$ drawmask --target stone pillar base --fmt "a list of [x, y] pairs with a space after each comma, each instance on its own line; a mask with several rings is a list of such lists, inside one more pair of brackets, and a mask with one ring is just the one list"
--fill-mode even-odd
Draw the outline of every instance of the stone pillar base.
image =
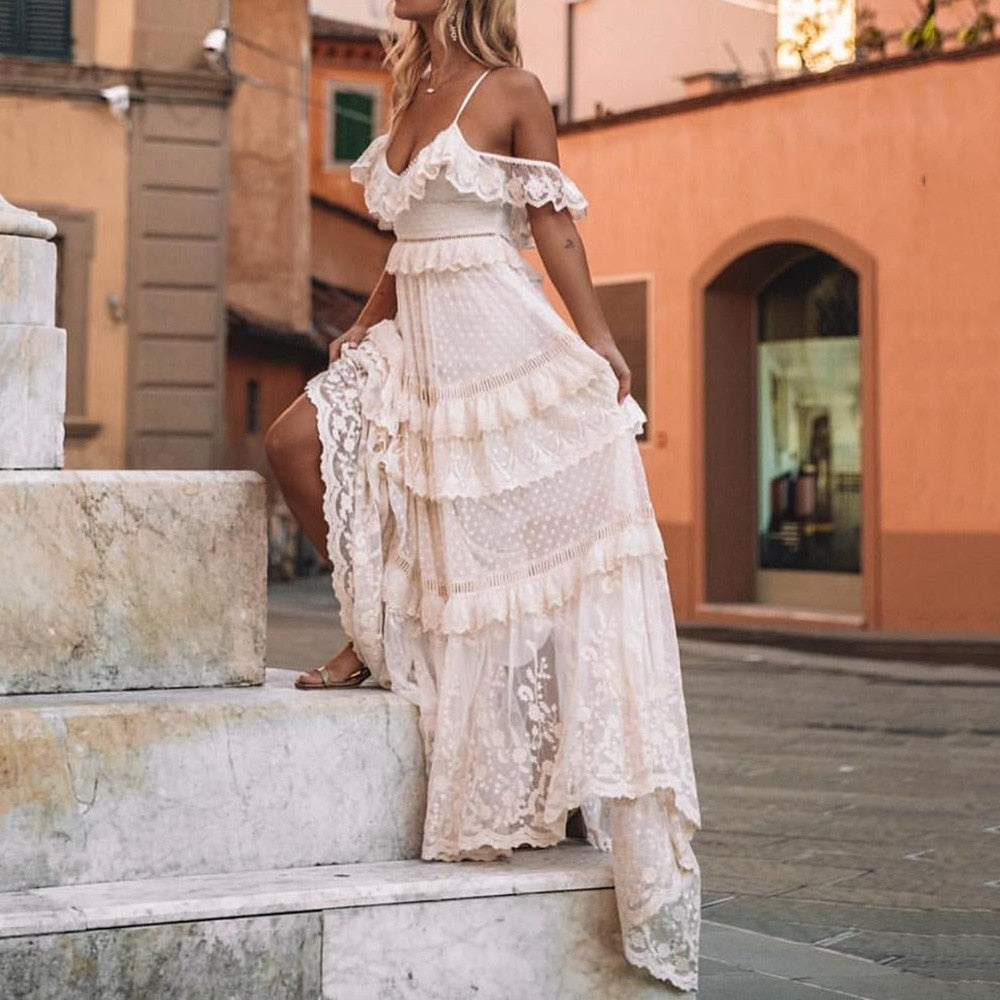
[[263, 682], [266, 605], [266, 529], [264, 480], [254, 472], [0, 471], [0, 550], [5, 558], [0, 580], [0, 694], [44, 693], [259, 684]]
[[0, 325], [0, 469], [60, 469], [63, 465], [65, 396], [66, 388], [66, 335], [64, 330], [46, 326]]

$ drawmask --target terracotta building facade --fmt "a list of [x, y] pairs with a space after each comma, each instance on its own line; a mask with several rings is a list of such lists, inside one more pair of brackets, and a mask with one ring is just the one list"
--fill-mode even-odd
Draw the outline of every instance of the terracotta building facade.
[[995, 113], [1000, 47], [994, 43], [967, 50], [907, 56], [654, 107], [566, 127], [560, 140], [563, 165], [589, 196], [592, 214], [581, 226], [598, 286], [643, 282], [649, 305], [645, 326], [632, 329], [626, 345], [651, 417], [643, 454], [666, 540], [677, 612], [685, 620], [923, 632], [1000, 633], [1000, 366], [1000, 291], [993, 252], [1000, 216], [994, 181], [1000, 174], [1000, 122]]

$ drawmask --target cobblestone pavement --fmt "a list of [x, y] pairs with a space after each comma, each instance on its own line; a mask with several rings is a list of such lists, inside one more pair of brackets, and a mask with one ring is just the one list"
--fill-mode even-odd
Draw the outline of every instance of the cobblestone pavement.
[[[1000, 669], [877, 662], [737, 645], [682, 641], [682, 664], [704, 823], [694, 842], [703, 870], [702, 1000], [814, 1000], [825, 997], [855, 997], [876, 1000], [1000, 1000]], [[272, 587], [268, 665], [304, 669], [322, 662], [343, 644], [326, 579]]]

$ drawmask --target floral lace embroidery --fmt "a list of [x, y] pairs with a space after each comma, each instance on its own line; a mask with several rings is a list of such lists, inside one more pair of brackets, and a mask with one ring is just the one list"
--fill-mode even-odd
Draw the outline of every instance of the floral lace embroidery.
[[[307, 388], [317, 410], [334, 585], [357, 650], [379, 682], [417, 705], [429, 770], [423, 857], [449, 860], [499, 858], [521, 844], [548, 846], [562, 839], [567, 810], [581, 805], [593, 846], [611, 852], [625, 957], [683, 991], [697, 987], [700, 875], [690, 842], [700, 820], [664, 554], [634, 440], [646, 416], [631, 397], [617, 405], [615, 379], [606, 363], [568, 331], [504, 239], [530, 247], [527, 206], [551, 204], [581, 219], [587, 202], [557, 165], [480, 153], [468, 146], [458, 128], [447, 128], [398, 176], [389, 171], [380, 136], [351, 168], [382, 228], [394, 228], [405, 212], [409, 234], [430, 236], [392, 248], [399, 306], [397, 318], [380, 323]], [[497, 238], [446, 239], [449, 231], [484, 232], [500, 220], [508, 227]]]

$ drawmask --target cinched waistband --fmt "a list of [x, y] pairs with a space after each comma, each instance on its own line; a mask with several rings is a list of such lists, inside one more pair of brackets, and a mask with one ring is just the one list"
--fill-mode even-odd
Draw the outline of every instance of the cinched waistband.
[[486, 236], [498, 236], [510, 243], [513, 243], [506, 234], [495, 230], [489, 231], [469, 232], [410, 237], [397, 237], [396, 242], [403, 243], [423, 242]]

